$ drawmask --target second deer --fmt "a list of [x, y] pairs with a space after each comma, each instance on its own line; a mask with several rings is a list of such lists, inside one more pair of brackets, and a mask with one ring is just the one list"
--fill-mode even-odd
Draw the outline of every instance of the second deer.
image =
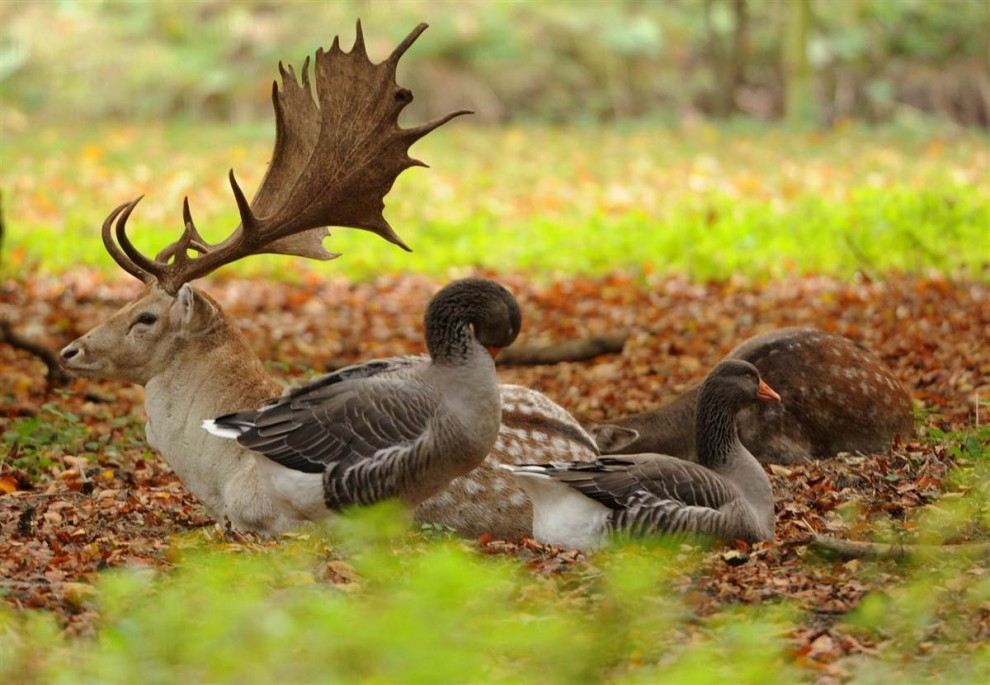
[[[786, 464], [830, 457], [842, 451], [872, 453], [888, 451], [894, 439], [909, 439], [913, 433], [912, 403], [902, 384], [876, 356], [846, 338], [811, 328], [784, 328], [753, 337], [729, 352], [724, 359], [738, 359], [753, 363], [784, 400], [779, 404], [757, 404], [742, 410], [736, 420], [741, 440], [760, 462]], [[700, 383], [656, 410], [587, 426], [604, 454], [660, 453], [696, 461], [697, 455], [694, 427]]]

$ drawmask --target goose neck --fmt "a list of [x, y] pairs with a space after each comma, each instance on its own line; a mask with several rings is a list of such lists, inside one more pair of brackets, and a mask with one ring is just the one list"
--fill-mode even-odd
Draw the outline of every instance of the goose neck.
[[429, 322], [426, 338], [427, 348], [434, 363], [445, 365], [461, 363], [471, 356], [472, 349], [477, 345], [469, 325], [463, 319], [451, 317], [437, 318]]
[[699, 398], [696, 428], [696, 440], [698, 459], [700, 464], [709, 468], [714, 468], [726, 465], [741, 444], [738, 437], [735, 422], [735, 408], [726, 400], [718, 395], [715, 389], [703, 387]]

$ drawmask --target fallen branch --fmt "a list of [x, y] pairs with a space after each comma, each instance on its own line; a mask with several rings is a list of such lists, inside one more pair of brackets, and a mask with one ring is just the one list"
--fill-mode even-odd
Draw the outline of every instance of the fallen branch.
[[604, 354], [621, 354], [629, 333], [621, 332], [612, 334], [601, 335], [544, 346], [514, 346], [503, 351], [496, 360], [499, 366], [519, 365], [539, 365], [569, 362], [585, 361]]
[[847, 559], [899, 560], [918, 555], [937, 555], [954, 554], [970, 556], [990, 556], [990, 542], [968, 543], [939, 545], [929, 544], [883, 543], [843, 540], [829, 536], [815, 535], [810, 542], [811, 547], [827, 554]]
[[18, 580], [16, 579], [0, 579], [0, 589], [17, 589], [24, 588], [47, 587], [51, 587], [53, 583], [43, 578], [35, 580], [29, 579]]
[[12, 503], [16, 503], [20, 501], [49, 498], [68, 499], [80, 499], [89, 497], [89, 493], [73, 490], [62, 490], [54, 492], [40, 492], [20, 490], [5, 495]]
[[29, 353], [40, 359], [47, 368], [47, 378], [49, 384], [63, 384], [68, 382], [70, 378], [61, 367], [57, 358], [51, 350], [40, 344], [22, 337], [14, 332], [9, 322], [0, 319], [0, 342], [4, 342], [12, 347]]
[[[0, 320], [0, 342], [5, 342], [14, 348], [25, 351], [39, 358], [47, 366], [47, 378], [49, 385], [56, 384], [63, 384], [69, 381], [69, 377], [63, 370], [53, 352], [47, 348], [39, 344], [21, 337], [13, 331], [9, 322], [5, 320]], [[2, 248], [6, 226], [3, 213], [2, 200], [2, 193], [0, 193], [0, 250]]]

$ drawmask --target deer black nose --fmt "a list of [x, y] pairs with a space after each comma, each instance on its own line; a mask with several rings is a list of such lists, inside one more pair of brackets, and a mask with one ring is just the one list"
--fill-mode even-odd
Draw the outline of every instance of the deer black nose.
[[79, 352], [79, 348], [73, 345], [69, 345], [61, 350], [60, 356], [63, 361], [67, 361], [71, 359], [76, 356]]

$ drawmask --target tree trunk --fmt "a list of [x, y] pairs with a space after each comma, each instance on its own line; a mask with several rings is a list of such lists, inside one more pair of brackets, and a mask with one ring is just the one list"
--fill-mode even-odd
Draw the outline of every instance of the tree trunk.
[[732, 42], [732, 48], [729, 55], [730, 64], [729, 75], [729, 83], [730, 113], [737, 111], [735, 96], [738, 89], [745, 84], [745, 76], [749, 53], [749, 19], [746, 0], [733, 0], [734, 32]]
[[785, 118], [788, 124], [799, 126], [810, 126], [815, 124], [818, 119], [813, 87], [813, 73], [808, 58], [808, 42], [811, 19], [811, 9], [810, 0], [790, 0], [783, 4], [787, 13], [782, 55], [785, 95]]
[[2, 254], [4, 238], [5, 228], [4, 218], [3, 211], [3, 199], [2, 190], [0, 190], [0, 265], [2, 265]]
[[[727, 117], [737, 112], [736, 95], [738, 88], [743, 84], [748, 54], [748, 36], [749, 26], [747, 0], [706, 0], [704, 7], [704, 14], [707, 37], [707, 53], [715, 84], [715, 91], [711, 100], [712, 114], [719, 117]], [[733, 24], [731, 36], [722, 35], [716, 25], [713, 15], [717, 7], [721, 8], [730, 5]]]

